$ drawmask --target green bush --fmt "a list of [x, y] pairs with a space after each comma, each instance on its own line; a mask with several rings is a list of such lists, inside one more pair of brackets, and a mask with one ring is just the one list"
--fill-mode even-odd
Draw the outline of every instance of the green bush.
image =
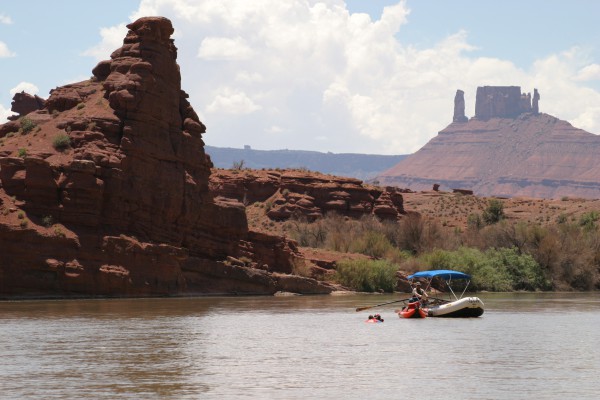
[[381, 291], [389, 292], [393, 292], [397, 283], [397, 279], [396, 274], [398, 269], [396, 265], [384, 260], [345, 260], [338, 263], [336, 271], [336, 280], [343, 285], [358, 291], [369, 292]]
[[42, 225], [46, 227], [51, 227], [54, 223], [53, 217], [49, 215], [42, 217]]
[[25, 158], [27, 155], [27, 150], [24, 148], [19, 148], [18, 151], [18, 157], [23, 158]]
[[600, 216], [598, 212], [596, 211], [592, 211], [585, 213], [581, 216], [578, 224], [586, 229], [593, 229], [596, 227], [596, 223], [598, 220]]
[[540, 266], [530, 254], [519, 254], [515, 248], [502, 248], [500, 249], [491, 249], [486, 252], [489, 264], [495, 267], [499, 270], [505, 270], [510, 280], [511, 284], [513, 290], [546, 290], [550, 289], [550, 285], [547, 281]]
[[499, 200], [495, 199], [491, 199], [488, 203], [488, 207], [484, 210], [483, 215], [483, 219], [485, 223], [489, 225], [494, 224], [498, 222], [504, 218], [503, 203]]
[[22, 117], [20, 120], [20, 123], [23, 134], [26, 134], [32, 131], [37, 125], [37, 124], [30, 119], [26, 117]]
[[58, 151], [62, 151], [69, 147], [71, 143], [70, 137], [66, 134], [62, 133], [56, 136], [53, 140], [53, 147]]
[[376, 258], [381, 258], [385, 256], [387, 252], [391, 250], [394, 247], [392, 245], [383, 233], [372, 231], [368, 231], [353, 241], [350, 246], [350, 251], [370, 256]]
[[423, 261], [433, 269], [452, 269], [467, 273], [472, 276], [472, 289], [477, 290], [501, 291], [524, 290], [549, 290], [551, 287], [539, 265], [531, 255], [518, 253], [517, 248], [510, 248], [490, 249], [485, 252], [472, 248], [462, 247], [455, 251], [438, 250], [427, 254], [422, 257]]

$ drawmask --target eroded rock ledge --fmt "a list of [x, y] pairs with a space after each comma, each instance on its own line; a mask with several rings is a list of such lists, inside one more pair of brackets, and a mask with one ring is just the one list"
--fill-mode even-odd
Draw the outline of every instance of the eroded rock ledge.
[[174, 30], [168, 18], [146, 17], [131, 23], [122, 47], [94, 68], [92, 79], [56, 88], [39, 109], [27, 110], [27, 126], [21, 118], [0, 126], [0, 298], [35, 297], [146, 296], [213, 294], [272, 294], [281, 290], [305, 293], [330, 293], [335, 287], [312, 279], [292, 275], [294, 260], [300, 256], [294, 243], [286, 239], [249, 230], [244, 207], [237, 202], [215, 198], [208, 188], [212, 164], [205, 152], [202, 139], [205, 129], [180, 86], [181, 78], [176, 60], [177, 50], [170, 36]]

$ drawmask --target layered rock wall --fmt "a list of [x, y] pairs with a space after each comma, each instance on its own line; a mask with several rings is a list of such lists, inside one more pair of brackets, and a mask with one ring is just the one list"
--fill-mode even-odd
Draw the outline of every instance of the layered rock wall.
[[487, 120], [494, 117], [501, 118], [513, 118], [523, 113], [532, 112], [539, 113], [539, 108], [538, 104], [539, 98], [539, 94], [536, 88], [534, 92], [534, 105], [532, 108], [532, 99], [530, 93], [521, 93], [521, 88], [517, 86], [485, 86], [477, 88], [476, 98], [475, 117], [481, 120]]
[[304, 218], [311, 221], [333, 212], [353, 218], [358, 218], [368, 215], [374, 215], [381, 219], [396, 220], [404, 214], [403, 199], [400, 189], [392, 187], [382, 188], [364, 185], [361, 180], [299, 171], [239, 171], [217, 170], [211, 175], [210, 188], [214, 195], [226, 198], [232, 198], [249, 205], [255, 202], [267, 202], [270, 208], [266, 215], [274, 220], [286, 220], [292, 217]]
[[[311, 280], [287, 280], [273, 274], [292, 272], [292, 261], [298, 255], [294, 244], [287, 239], [249, 232], [244, 208], [240, 203], [214, 198], [208, 187], [212, 164], [205, 152], [202, 137], [205, 129], [180, 87], [181, 78], [176, 60], [177, 50], [171, 38], [173, 28], [169, 19], [147, 16], [132, 23], [121, 47], [93, 70], [94, 78], [54, 89], [42, 109], [28, 113], [33, 129], [25, 131], [20, 121], [9, 122], [0, 129], [0, 297], [142, 296], [227, 293], [272, 294], [283, 287], [306, 292], [330, 292], [333, 287]], [[234, 267], [229, 261], [243, 256], [246, 261]]]

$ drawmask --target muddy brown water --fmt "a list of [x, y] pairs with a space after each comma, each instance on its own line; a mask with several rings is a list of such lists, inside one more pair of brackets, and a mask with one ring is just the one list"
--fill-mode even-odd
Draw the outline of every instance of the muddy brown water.
[[[579, 294], [479, 294], [486, 305], [484, 316], [473, 319], [447, 319], [401, 320], [394, 314], [395, 304], [356, 313], [355, 307], [392, 301], [401, 295], [374, 295], [201, 298], [0, 302], [0, 399], [19, 399], [127, 398], [136, 399], [394, 399], [600, 399], [600, 293]], [[386, 321], [382, 324], [364, 324], [369, 313], [379, 312]]]

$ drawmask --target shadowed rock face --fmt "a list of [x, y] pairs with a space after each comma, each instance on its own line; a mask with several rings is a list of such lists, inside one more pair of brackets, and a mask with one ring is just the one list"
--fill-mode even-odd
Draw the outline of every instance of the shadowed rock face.
[[464, 91], [460, 90], [457, 90], [454, 101], [454, 109], [453, 122], [467, 122], [468, 120], [465, 114], [465, 108]]
[[[452, 123], [418, 151], [378, 177], [381, 183], [417, 190], [428, 190], [437, 182], [445, 190], [457, 188], [473, 190], [476, 195], [487, 196], [558, 198], [569, 196], [588, 198], [600, 198], [600, 158], [596, 157], [600, 149], [600, 137], [574, 127], [567, 122], [546, 114], [538, 114], [539, 93], [535, 90], [532, 105], [524, 112], [518, 112], [519, 101], [523, 98], [518, 87], [507, 92], [502, 87], [497, 91], [478, 90], [478, 115], [465, 123]], [[480, 103], [480, 97], [490, 93], [494, 95]], [[493, 112], [485, 114], [488, 105]]]
[[[122, 47], [93, 69], [94, 78], [54, 89], [43, 108], [28, 115], [35, 127], [32, 133], [18, 134], [18, 120], [0, 127], [0, 136], [4, 136], [0, 155], [0, 297], [137, 296], [226, 293], [271, 294], [283, 288], [311, 293], [329, 293], [333, 288], [313, 280], [281, 274], [292, 272], [292, 260], [297, 254], [294, 243], [281, 238], [249, 231], [243, 205], [237, 202], [215, 200], [207, 188], [212, 164], [205, 152], [202, 138], [205, 128], [181, 89], [179, 67], [176, 62], [177, 51], [171, 38], [173, 28], [169, 19], [148, 16], [131, 23]], [[57, 139], [67, 137], [67, 144], [59, 147]]]

